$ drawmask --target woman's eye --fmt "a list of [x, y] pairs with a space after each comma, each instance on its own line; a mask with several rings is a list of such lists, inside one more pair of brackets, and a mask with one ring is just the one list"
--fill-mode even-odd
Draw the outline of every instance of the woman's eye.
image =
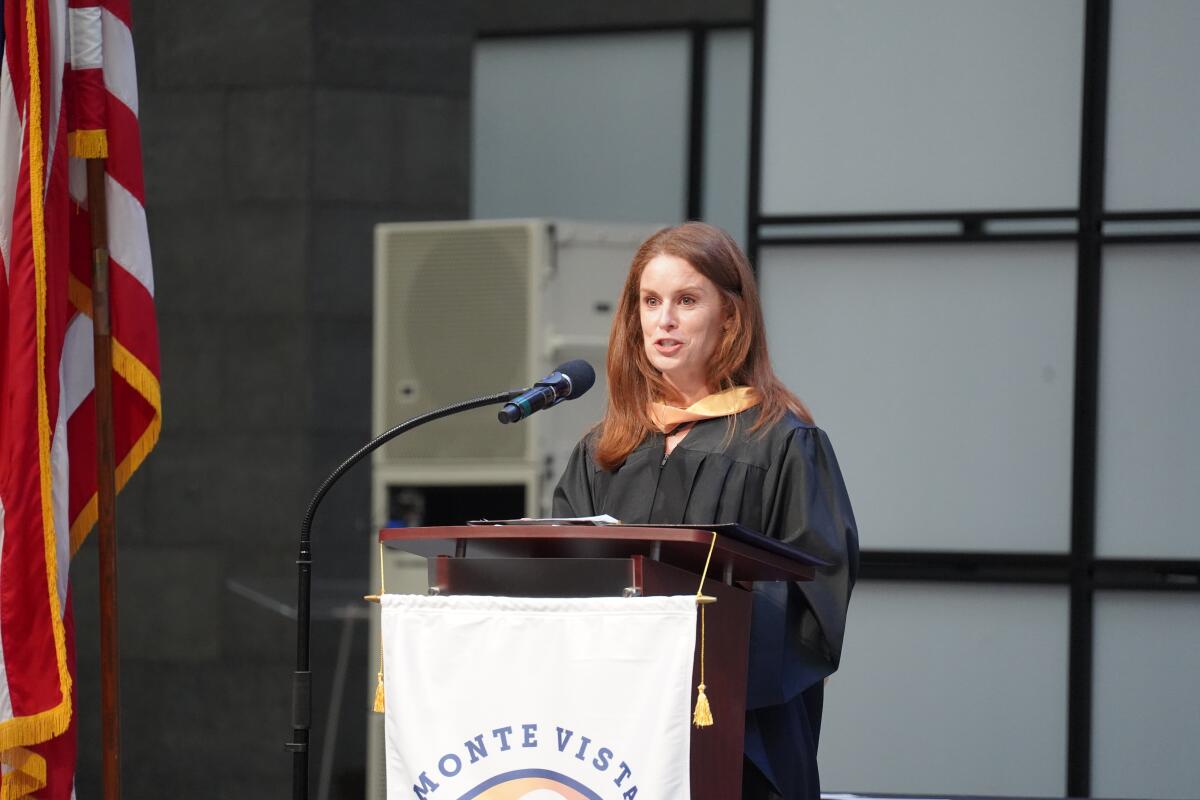
[[690, 306], [695, 304], [695, 299], [689, 296], [684, 296], [680, 301], [681, 305]]
[[656, 298], [651, 297], [647, 297], [644, 301], [645, 305], [649, 307], [655, 307], [658, 302]]

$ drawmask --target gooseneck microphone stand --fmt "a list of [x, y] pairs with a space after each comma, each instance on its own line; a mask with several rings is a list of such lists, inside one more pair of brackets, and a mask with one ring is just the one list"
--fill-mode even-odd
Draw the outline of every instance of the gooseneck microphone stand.
[[310, 669], [310, 598], [312, 561], [311, 528], [316, 509], [335, 482], [364, 457], [398, 436], [425, 423], [447, 416], [485, 406], [508, 402], [521, 395], [524, 390], [510, 390], [445, 406], [410, 419], [374, 438], [349, 457], [330, 474], [320, 486], [309, 504], [300, 529], [298, 558], [297, 645], [296, 667], [293, 675], [292, 706], [293, 740], [285, 744], [285, 749], [293, 753], [293, 800], [308, 800], [308, 762], [312, 677]]

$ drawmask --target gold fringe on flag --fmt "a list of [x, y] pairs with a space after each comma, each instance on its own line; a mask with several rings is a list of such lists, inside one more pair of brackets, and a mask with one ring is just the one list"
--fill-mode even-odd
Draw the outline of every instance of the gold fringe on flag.
[[44, 757], [24, 747], [15, 747], [5, 751], [0, 759], [6, 768], [0, 787], [0, 800], [8, 800], [12, 798], [23, 798], [37, 791], [45, 786], [47, 781], [47, 767]]
[[109, 154], [106, 129], [93, 129], [68, 132], [68, 152], [70, 156], [84, 159], [107, 158]]

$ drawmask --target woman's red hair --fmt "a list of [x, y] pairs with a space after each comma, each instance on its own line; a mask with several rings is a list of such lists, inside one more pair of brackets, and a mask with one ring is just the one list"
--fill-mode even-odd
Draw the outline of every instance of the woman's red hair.
[[763, 317], [756, 283], [745, 255], [725, 231], [702, 222], [691, 222], [658, 231], [639, 247], [624, 285], [611, 332], [607, 360], [609, 404], [599, 426], [595, 460], [603, 469], [615, 469], [655, 429], [647, 411], [650, 401], [679, 401], [661, 374], [649, 363], [644, 347], [640, 319], [640, 279], [647, 264], [660, 254], [681, 258], [718, 287], [728, 315], [722, 337], [709, 364], [708, 386], [718, 391], [741, 385], [755, 387], [761, 398], [759, 417], [751, 431], [775, 423], [789, 411], [810, 422], [812, 417], [804, 404], [782, 384], [770, 366]]

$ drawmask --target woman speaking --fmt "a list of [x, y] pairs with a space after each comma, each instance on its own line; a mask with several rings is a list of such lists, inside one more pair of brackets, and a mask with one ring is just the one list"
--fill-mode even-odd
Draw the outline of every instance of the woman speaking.
[[857, 573], [858, 549], [854, 517], [832, 447], [801, 401], [784, 387], [771, 368], [757, 288], [746, 258], [724, 230], [693, 222], [659, 231], [642, 244], [632, 262], [611, 332], [607, 363], [609, 400], [604, 418], [576, 447], [554, 494], [554, 516], [611, 515], [625, 523], [737, 523], [800, 548], [829, 563], [808, 583], [756, 583], [751, 633], [743, 798], [817, 799], [820, 792], [816, 756], [825, 678], [838, 667], [849, 596]]

